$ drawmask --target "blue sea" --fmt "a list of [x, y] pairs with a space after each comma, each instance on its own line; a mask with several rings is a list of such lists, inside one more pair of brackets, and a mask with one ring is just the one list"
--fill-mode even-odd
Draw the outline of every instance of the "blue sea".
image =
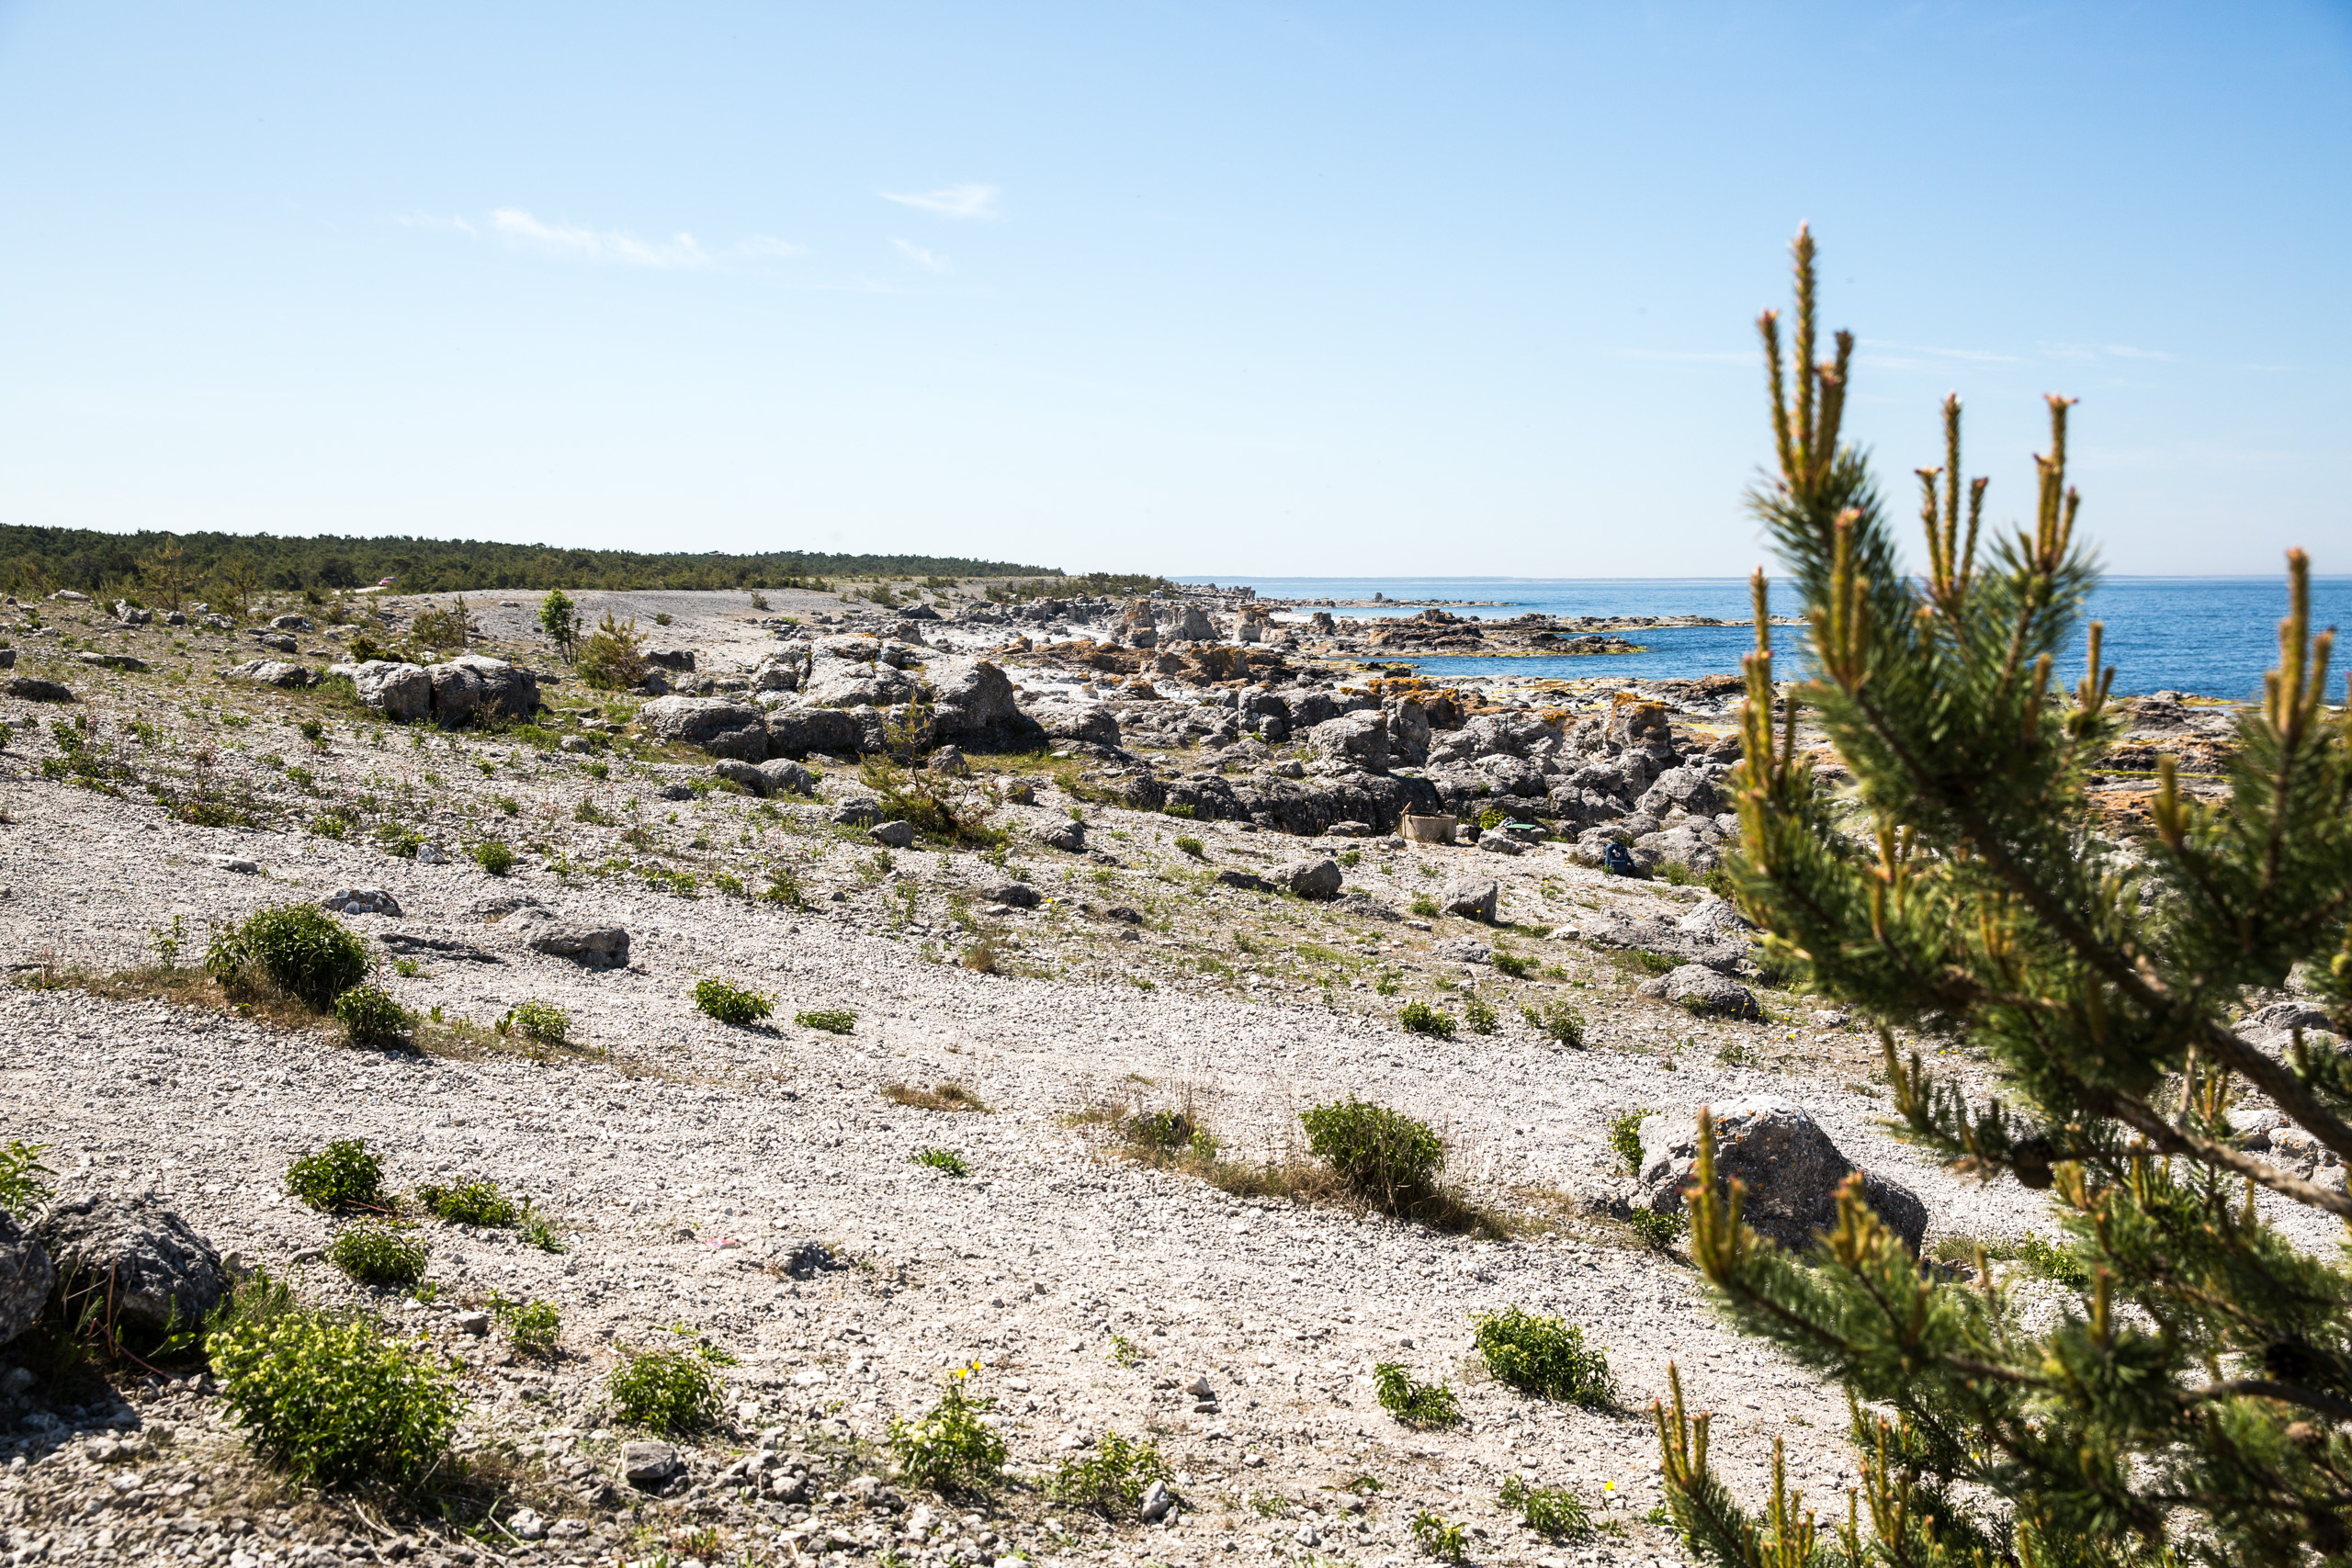
[[[1453, 614], [1505, 619], [1532, 610], [1552, 615], [1701, 615], [1740, 621], [1730, 627], [1648, 628], [1626, 635], [1649, 651], [1605, 658], [1411, 660], [1432, 674], [1585, 677], [1690, 677], [1738, 671], [1740, 657], [1754, 647], [1748, 583], [1743, 579], [1551, 580], [1497, 578], [1373, 579], [1215, 578], [1225, 586], [1248, 585], [1269, 597], [1368, 600], [1377, 592], [1394, 600], [1494, 601]], [[2226, 699], [2259, 696], [2264, 673], [2278, 663], [2277, 625], [2288, 608], [2284, 575], [2269, 578], [2111, 578], [2092, 599], [2089, 615], [2104, 623], [2104, 660], [2117, 667], [2115, 692], [2132, 696], [2166, 689]], [[2320, 627], [2352, 625], [2352, 576], [2312, 581], [2313, 621]], [[1773, 628], [1780, 670], [1795, 674], [1804, 632], [1799, 626]], [[1787, 585], [1774, 585], [1773, 613], [1795, 615], [1802, 606]], [[2059, 674], [2069, 688], [2082, 675], [2080, 637]], [[2343, 700], [2343, 671], [2352, 667], [2352, 648], [2335, 660], [2331, 698]], [[1417, 613], [1417, 604], [1340, 611], [1349, 615]]]

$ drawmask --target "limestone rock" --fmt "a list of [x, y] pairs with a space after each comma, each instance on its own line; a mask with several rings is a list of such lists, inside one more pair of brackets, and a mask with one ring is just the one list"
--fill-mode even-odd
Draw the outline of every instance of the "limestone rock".
[[1711, 968], [1693, 963], [1679, 966], [1636, 987], [1638, 994], [1666, 999], [1697, 1010], [1744, 1020], [1760, 1020], [1761, 1011], [1751, 990]]
[[1219, 871], [1215, 874], [1214, 881], [1220, 886], [1252, 892], [1272, 892], [1274, 885], [1252, 874], [1229, 867]]
[[1299, 897], [1315, 899], [1329, 899], [1338, 897], [1343, 884], [1343, 874], [1336, 859], [1328, 856], [1287, 867], [1281, 874], [1287, 890]]
[[766, 747], [768, 755], [801, 759], [811, 752], [838, 753], [856, 751], [862, 739], [862, 728], [856, 717], [842, 709], [808, 705], [780, 708], [766, 716]]
[[695, 654], [688, 649], [669, 647], [647, 647], [641, 656], [647, 664], [668, 671], [691, 673], [696, 671]]
[[632, 1441], [622, 1444], [620, 1458], [621, 1478], [631, 1486], [649, 1487], [661, 1485], [677, 1475], [684, 1466], [678, 1449], [669, 1443], [650, 1441]]
[[288, 689], [305, 687], [311, 683], [311, 671], [302, 665], [277, 660], [253, 660], [223, 671], [222, 679], [264, 683]]
[[997, 665], [985, 660], [958, 657], [942, 657], [932, 660], [922, 672], [933, 711], [933, 734], [939, 738], [967, 738], [1006, 728], [1018, 723], [1021, 716], [1012, 682]]
[[54, 1284], [55, 1273], [51, 1258], [40, 1239], [6, 1210], [0, 1210], [0, 1346], [11, 1341], [37, 1321]]
[[[95, 667], [110, 669], [127, 672], [143, 672], [150, 668], [145, 661], [128, 654], [99, 651], [82, 651], [74, 656], [79, 662]], [[303, 671], [306, 682], [308, 672]]]
[[1463, 878], [1449, 882], [1440, 900], [1441, 908], [1447, 913], [1491, 923], [1496, 919], [1498, 903], [1498, 884], [1491, 879]]
[[1060, 823], [1040, 834], [1040, 841], [1049, 847], [1073, 853], [1081, 852], [1085, 846], [1085, 829], [1081, 822], [1072, 819]]
[[1385, 727], [1377, 716], [1356, 714], [1332, 718], [1314, 726], [1306, 734], [1307, 744], [1316, 756], [1326, 761], [1374, 773], [1386, 773], [1391, 759]]
[[1116, 716], [1107, 707], [1100, 704], [1078, 702], [1042, 703], [1028, 710], [1027, 716], [1053, 739], [1116, 747], [1121, 734]]
[[765, 795], [768, 787], [767, 777], [762, 768], [739, 759], [728, 758], [714, 763], [710, 771], [711, 776], [735, 784], [752, 795]]
[[1035, 887], [1023, 883], [1014, 882], [1000, 886], [987, 891], [983, 896], [990, 902], [1015, 908], [1035, 908], [1041, 901], [1041, 896]]
[[[1714, 1106], [1718, 1175], [1726, 1181], [1736, 1177], [1747, 1187], [1743, 1217], [1758, 1233], [1789, 1247], [1805, 1246], [1813, 1233], [1836, 1224], [1836, 1189], [1855, 1168], [1804, 1108], [1774, 1096], [1756, 1096]], [[1682, 1190], [1696, 1165], [1696, 1114], [1650, 1115], [1641, 1123], [1642, 1164], [1640, 1178], [1645, 1205], [1659, 1213], [1678, 1213], [1683, 1206]], [[1928, 1214], [1917, 1196], [1890, 1179], [1865, 1173], [1865, 1192], [1875, 1213], [1917, 1252], [1924, 1235]]]
[[630, 939], [627, 931], [621, 927], [571, 921], [553, 921], [529, 938], [528, 944], [536, 952], [570, 959], [588, 968], [622, 967], [628, 963]]
[[424, 667], [405, 661], [370, 660], [355, 665], [332, 667], [329, 673], [347, 673], [360, 701], [395, 722], [409, 722], [424, 718], [430, 713], [433, 689], [432, 679]]
[[665, 695], [645, 704], [639, 716], [648, 733], [660, 740], [697, 746], [713, 754], [757, 764], [767, 756], [771, 718], [756, 706], [726, 699]]
[[172, 1323], [192, 1325], [220, 1303], [231, 1284], [219, 1253], [176, 1213], [153, 1198], [92, 1191], [60, 1200], [40, 1222], [40, 1240], [69, 1290], [95, 1290], [110, 1302], [119, 1321], [158, 1332]]
[[467, 655], [425, 668], [431, 682], [431, 705], [434, 720], [444, 728], [457, 728], [476, 722], [478, 716], [526, 719], [540, 705], [536, 675], [507, 661], [481, 655]]
[[816, 787], [815, 776], [798, 762], [780, 758], [773, 758], [758, 766], [763, 784], [762, 793], [771, 795], [781, 793], [813, 795]]
[[1525, 846], [1508, 833], [1491, 829], [1480, 833], [1476, 847], [1481, 851], [1515, 856], [1523, 852]]
[[914, 827], [907, 821], [895, 819], [877, 823], [868, 830], [868, 836], [876, 842], [888, 848], [904, 850], [912, 846], [916, 836]]
[[380, 888], [343, 887], [334, 890], [321, 900], [321, 907], [331, 913], [353, 915], [380, 915], [397, 919], [401, 917], [402, 910], [391, 895]]
[[1721, 807], [1721, 798], [1707, 770], [1687, 766], [1670, 769], [1659, 774], [1635, 803], [1636, 808], [1662, 818], [1678, 806], [1693, 816], [1712, 818]]

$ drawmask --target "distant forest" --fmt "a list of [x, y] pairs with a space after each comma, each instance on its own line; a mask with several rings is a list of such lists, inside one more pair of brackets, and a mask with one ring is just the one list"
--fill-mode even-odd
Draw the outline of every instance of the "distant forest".
[[142, 532], [128, 535], [37, 526], [0, 525], [0, 585], [14, 593], [43, 593], [68, 587], [97, 594], [198, 588], [227, 580], [274, 591], [352, 589], [395, 578], [399, 592], [424, 592], [484, 589], [752, 589], [812, 585], [827, 579], [1063, 577], [1062, 570], [961, 558], [801, 552], [657, 554], [400, 536], [361, 537]]

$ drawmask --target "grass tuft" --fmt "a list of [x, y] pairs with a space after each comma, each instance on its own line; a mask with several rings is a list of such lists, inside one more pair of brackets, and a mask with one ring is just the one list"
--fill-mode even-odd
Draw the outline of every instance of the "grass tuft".
[[1131, 1441], [1114, 1431], [1102, 1432], [1091, 1457], [1064, 1459], [1047, 1484], [1052, 1494], [1063, 1501], [1097, 1509], [1109, 1516], [1136, 1515], [1152, 1482], [1172, 1480], [1172, 1470], [1153, 1440]]
[[900, 1105], [936, 1111], [986, 1113], [991, 1109], [970, 1090], [958, 1083], [949, 1080], [941, 1082], [927, 1089], [902, 1084], [887, 1084], [880, 1092], [884, 1098]]
[[962, 1179], [969, 1174], [969, 1164], [957, 1153], [944, 1148], [927, 1147], [910, 1156], [910, 1163], [938, 1170], [952, 1178]]

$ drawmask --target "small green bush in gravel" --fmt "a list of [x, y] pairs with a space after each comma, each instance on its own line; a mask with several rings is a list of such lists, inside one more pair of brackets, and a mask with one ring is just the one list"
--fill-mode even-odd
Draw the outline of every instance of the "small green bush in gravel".
[[1597, 1533], [1588, 1506], [1573, 1490], [1563, 1486], [1534, 1487], [1515, 1474], [1505, 1479], [1498, 1500], [1503, 1511], [1519, 1513], [1528, 1529], [1548, 1538], [1576, 1541], [1589, 1540]]
[[1464, 998], [1463, 1021], [1475, 1034], [1490, 1035], [1498, 1032], [1498, 1021], [1496, 1011], [1484, 997], [1475, 991]]
[[515, 858], [510, 847], [501, 840], [486, 840], [476, 845], [472, 852], [477, 864], [485, 872], [494, 876], [504, 876], [512, 870]]
[[1199, 838], [1183, 834], [1173, 840], [1173, 847], [1181, 852], [1197, 859], [1205, 858], [1205, 845]]
[[1604, 1350], [1586, 1345], [1582, 1329], [1560, 1318], [1528, 1314], [1515, 1304], [1499, 1311], [1473, 1314], [1474, 1341], [1490, 1371], [1500, 1381], [1525, 1392], [1600, 1410], [1613, 1408], [1618, 1392]]
[[981, 1419], [996, 1402], [991, 1398], [974, 1398], [966, 1393], [966, 1382], [978, 1373], [978, 1362], [951, 1373], [942, 1400], [928, 1413], [909, 1423], [893, 1416], [886, 1441], [909, 1483], [942, 1493], [989, 1484], [1001, 1476], [1008, 1450], [1003, 1438]]
[[608, 1398], [624, 1422], [661, 1431], [677, 1433], [703, 1429], [716, 1424], [721, 1413], [721, 1391], [718, 1378], [701, 1359], [679, 1351], [663, 1349], [632, 1355], [608, 1376], [605, 1386]]
[[1444, 1144], [1428, 1124], [1385, 1108], [1351, 1098], [1310, 1109], [1301, 1115], [1310, 1151], [1329, 1165], [1343, 1185], [1356, 1195], [1387, 1213], [1399, 1213], [1430, 1195], [1444, 1157]]
[[1152, 1482], [1171, 1480], [1173, 1472], [1154, 1441], [1130, 1441], [1116, 1432], [1107, 1431], [1102, 1434], [1091, 1457], [1064, 1459], [1049, 1483], [1049, 1490], [1062, 1501], [1096, 1508], [1112, 1515], [1138, 1513], [1145, 1495]]
[[1618, 1155], [1629, 1174], [1639, 1174], [1642, 1161], [1640, 1125], [1651, 1112], [1647, 1108], [1635, 1108], [1610, 1119], [1609, 1127], [1609, 1145]]
[[1443, 1383], [1424, 1383], [1415, 1381], [1404, 1366], [1390, 1361], [1374, 1365], [1375, 1389], [1380, 1404], [1403, 1425], [1422, 1427], [1451, 1427], [1462, 1420], [1454, 1391]]
[[38, 1158], [49, 1145], [29, 1144], [22, 1140], [11, 1140], [0, 1146], [0, 1207], [28, 1224], [42, 1211], [54, 1190], [41, 1178], [52, 1173]]
[[768, 998], [718, 978], [706, 978], [697, 982], [693, 992], [697, 1010], [721, 1022], [735, 1026], [746, 1026], [771, 1015], [774, 1006]]
[[1581, 1048], [1585, 1043], [1585, 1022], [1580, 1013], [1566, 1001], [1555, 1001], [1540, 1009], [1532, 1004], [1521, 1007], [1522, 1017], [1532, 1026], [1558, 1043], [1574, 1048]]
[[416, 1201], [430, 1213], [446, 1222], [485, 1227], [507, 1228], [516, 1224], [523, 1211], [490, 1180], [475, 1179], [451, 1186], [427, 1184], [415, 1190]]
[[1491, 954], [1491, 963], [1498, 972], [1511, 978], [1522, 978], [1535, 968], [1536, 961], [1529, 956], [1496, 950]]
[[493, 1291], [487, 1303], [491, 1314], [508, 1333], [517, 1349], [530, 1355], [548, 1355], [555, 1349], [560, 1325], [559, 1310], [553, 1303], [539, 1299], [512, 1300]]
[[326, 1249], [329, 1261], [355, 1280], [370, 1284], [413, 1284], [423, 1277], [430, 1250], [424, 1241], [389, 1224], [364, 1223], [349, 1226], [334, 1236]]
[[378, 987], [363, 986], [347, 989], [334, 999], [334, 1013], [345, 1031], [347, 1041], [356, 1045], [370, 1045], [394, 1043], [406, 1038], [413, 1025], [413, 1017], [387, 992]]
[[847, 1010], [815, 1010], [797, 1013], [794, 1020], [798, 1026], [831, 1033], [843, 1035], [853, 1032], [855, 1023], [855, 1013]]
[[1449, 1521], [1430, 1510], [1423, 1509], [1410, 1522], [1409, 1529], [1417, 1544], [1428, 1554], [1449, 1562], [1461, 1562], [1466, 1552], [1465, 1527]]
[[1444, 912], [1434, 897], [1421, 893], [1412, 899], [1409, 906], [1410, 912], [1417, 917], [1427, 919], [1435, 919]]
[[941, 1171], [948, 1176], [960, 1179], [969, 1174], [969, 1165], [961, 1156], [951, 1150], [934, 1147], [922, 1149], [910, 1157], [910, 1162]]
[[1685, 1212], [1663, 1213], [1638, 1207], [1632, 1212], [1628, 1222], [1637, 1237], [1645, 1245], [1657, 1251], [1667, 1251], [1686, 1233], [1689, 1222]]
[[363, 981], [369, 966], [369, 953], [360, 936], [317, 907], [305, 903], [288, 903], [264, 908], [235, 928], [217, 933], [208, 950], [205, 969], [225, 986], [268, 985], [321, 1010], [329, 1009], [337, 996]]
[[350, 1207], [390, 1208], [389, 1199], [383, 1188], [381, 1162], [360, 1139], [333, 1140], [320, 1152], [300, 1157], [290, 1164], [285, 1177], [287, 1191], [312, 1208], [329, 1211]]
[[494, 1027], [500, 1034], [518, 1034], [540, 1044], [561, 1044], [567, 1042], [571, 1021], [568, 1012], [560, 1006], [533, 998], [519, 1004], [498, 1021]]
[[1452, 1040], [1455, 1034], [1456, 1021], [1452, 1016], [1424, 1002], [1415, 1001], [1407, 1004], [1398, 1013], [1398, 1023], [1408, 1032]]
[[[255, 1451], [303, 1483], [326, 1486], [371, 1483], [414, 1486], [445, 1463], [458, 1421], [458, 1401], [447, 1374], [433, 1359], [395, 1341], [365, 1321], [338, 1319], [286, 1303], [281, 1286], [275, 1310], [232, 1319], [208, 1337], [207, 1353], [223, 1385], [223, 1402]], [[250, 1279], [240, 1286], [240, 1296], [256, 1286]]]

